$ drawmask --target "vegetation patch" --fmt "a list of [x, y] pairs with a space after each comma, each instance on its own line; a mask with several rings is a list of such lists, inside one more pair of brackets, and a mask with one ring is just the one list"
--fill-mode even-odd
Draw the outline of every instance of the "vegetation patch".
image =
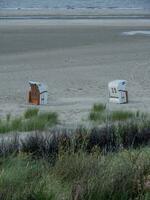
[[97, 123], [108, 123], [108, 121], [110, 122], [127, 121], [132, 119], [136, 120], [140, 119], [139, 118], [143, 120], [148, 118], [148, 115], [144, 113], [140, 113], [139, 111], [135, 112], [127, 111], [120, 110], [114, 111], [107, 110], [106, 105], [100, 103], [98, 104], [94, 104], [89, 114], [89, 120], [90, 120]]
[[104, 112], [106, 108], [107, 107], [103, 104], [101, 103], [97, 104], [99, 103], [95, 104], [94, 103], [92, 110], [94, 112]]
[[38, 115], [39, 109], [37, 108], [31, 108], [27, 109], [24, 113], [24, 118], [27, 119], [34, 117]]
[[113, 121], [122, 121], [130, 119], [135, 118], [135, 113], [134, 113], [130, 111], [112, 111], [110, 114], [110, 119]]
[[106, 115], [106, 106], [104, 104], [98, 103], [100, 104], [94, 104], [90, 112], [89, 117], [90, 120], [93, 121], [97, 122], [97, 121], [101, 122], [105, 121]]
[[29, 119], [23, 121], [22, 127], [23, 131], [29, 131], [40, 130], [44, 130], [44, 129], [52, 126], [53, 125], [57, 124], [58, 120], [58, 117], [56, 113], [54, 112], [43, 112], [45, 113], [40, 113], [36, 116], [32, 117]]
[[31, 199], [38, 200], [59, 200], [63, 199], [68, 200], [72, 199], [91, 200], [105, 200], [112, 199], [116, 200], [119, 199], [128, 200], [130, 199], [135, 200], [139, 199], [148, 200], [150, 196], [150, 188], [148, 184], [150, 172], [150, 148], [141, 148], [137, 150], [129, 149], [131, 150], [123, 150], [117, 153], [110, 153], [106, 155], [96, 150], [89, 154], [82, 151], [75, 153], [64, 152], [59, 154], [55, 163], [53, 166], [44, 159], [39, 159], [37, 160], [30, 156], [20, 152], [17, 156], [12, 156], [7, 158], [1, 157], [0, 160], [1, 163], [0, 168], [0, 200], [18, 200], [22, 199], [27, 200]]
[[39, 160], [37, 161], [32, 159], [28, 156], [23, 154], [20, 154], [16, 157], [10, 157], [7, 159], [1, 158], [0, 177], [0, 199], [3, 200], [21, 200], [19, 199], [27, 200], [31, 199], [36, 200], [60, 200], [63, 196], [63, 198], [67, 199], [67, 195], [69, 198], [69, 187], [65, 186], [65, 184], [61, 184], [59, 180], [57, 180], [57, 177], [53, 177], [53, 175], [51, 175], [52, 170], [47, 163], [43, 160]]
[[[143, 121], [140, 117], [135, 120], [125, 121], [125, 123], [120, 122], [109, 125], [107, 124], [100, 128], [97, 127], [89, 129], [81, 127], [71, 131], [67, 129], [54, 128], [45, 133], [38, 132], [29, 134], [28, 137], [20, 139], [19, 136], [13, 135], [10, 141], [4, 140], [0, 140], [0, 200], [62, 200], [106, 200], [110, 199], [115, 200], [138, 200], [136, 199], [147, 200], [150, 198], [150, 188], [149, 184], [150, 180], [150, 121], [143, 119]], [[38, 113], [38, 115], [30, 118], [30, 121], [38, 117], [42, 117], [45, 122], [53, 118], [50, 114]], [[21, 118], [21, 123], [29, 119]], [[13, 119], [8, 119], [10, 124]], [[17, 130], [16, 122], [13, 122]]]
[[111, 111], [107, 116], [105, 106], [101, 104], [95, 104], [91, 110], [94, 117], [90, 119], [106, 122], [106, 116], [111, 123], [106, 123], [102, 126], [88, 129], [83, 127], [71, 130], [55, 128], [49, 129], [45, 134], [43, 130], [54, 125], [58, 122], [58, 117], [56, 113], [50, 112], [44, 112], [42, 113], [37, 110], [27, 110], [22, 117], [12, 118], [11, 115], [7, 115], [5, 120], [0, 120], [0, 132], [19, 131], [25, 131], [38, 130], [38, 132], [29, 134], [27, 137], [21, 138], [20, 135], [12, 135], [11, 140], [0, 139], [0, 200], [65, 200], [106, 200], [110, 199], [115, 200], [138, 200], [136, 199], [146, 200], [150, 199], [150, 121], [148, 115], [123, 111]]
[[58, 117], [57, 113], [53, 112], [46, 112], [40, 113], [38, 109], [34, 108], [36, 109], [29, 109], [26, 111], [25, 112], [23, 116], [19, 117], [13, 118], [9, 115], [6, 116], [6, 120], [0, 120], [0, 133], [4, 133], [18, 131], [27, 131], [42, 130], [58, 123]]

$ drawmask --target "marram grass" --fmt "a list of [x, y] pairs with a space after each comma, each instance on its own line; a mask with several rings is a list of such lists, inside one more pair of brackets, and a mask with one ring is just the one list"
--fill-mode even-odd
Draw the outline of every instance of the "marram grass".
[[115, 200], [130, 200], [128, 199], [137, 200], [137, 199], [144, 200], [148, 200], [150, 196], [150, 188], [149, 184], [150, 178], [150, 148], [147, 147], [136, 150], [131, 149], [129, 150], [123, 150], [117, 153], [110, 153], [105, 155], [96, 150], [89, 154], [82, 151], [76, 153], [62, 152], [58, 155], [57, 159], [54, 165], [52, 166], [43, 159], [36, 160], [25, 154], [20, 152], [17, 156], [13, 156], [6, 158], [0, 158], [0, 200], [21, 200], [19, 199], [27, 200], [76, 200], [106, 200], [110, 199]]
[[34, 108], [31, 109], [27, 109], [29, 110], [25, 111], [24, 115], [20, 117], [14, 117], [14, 118], [9, 115], [6, 116], [6, 119], [0, 120], [0, 133], [12, 132], [17, 131], [29, 131], [40, 130], [44, 130], [44, 129], [52, 126], [58, 123], [58, 117], [57, 113], [53, 112], [46, 112], [40, 113], [38, 109]]
[[94, 122], [101, 123], [107, 123], [108, 121], [111, 122], [125, 121], [133, 119], [136, 120], [140, 118], [140, 119], [144, 119], [148, 118], [148, 115], [144, 113], [140, 113], [139, 111], [135, 112], [122, 110], [118, 110], [114, 111], [110, 110], [107, 109], [106, 105], [105, 105], [101, 103], [94, 104], [90, 111], [89, 116], [89, 120]]
[[39, 109], [37, 108], [31, 108], [27, 109], [24, 113], [24, 117], [25, 119], [29, 119], [38, 115]]

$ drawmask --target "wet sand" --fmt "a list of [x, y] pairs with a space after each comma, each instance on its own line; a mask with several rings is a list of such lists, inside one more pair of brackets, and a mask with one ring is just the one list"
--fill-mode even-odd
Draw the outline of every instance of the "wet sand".
[[121, 105], [110, 104], [109, 109], [125, 109], [146, 111], [150, 111], [150, 35], [122, 35], [122, 32], [135, 31], [150, 31], [150, 20], [127, 19], [105, 20], [1, 20], [0, 23], [0, 109], [0, 115], [5, 116], [8, 112], [15, 116], [21, 113], [29, 106], [26, 100], [29, 80], [41, 81], [47, 84], [49, 92], [48, 106], [40, 106], [40, 110], [48, 110], [57, 111], [60, 115], [60, 119], [65, 122], [72, 123], [76, 123], [87, 117], [90, 107], [96, 102], [100, 102], [107, 103], [107, 85], [109, 81], [116, 79], [126, 79], [128, 82], [129, 100], [129, 104]]
[[36, 9], [35, 8], [25, 9], [18, 8], [14, 9], [9, 9], [5, 8], [7, 9], [0, 9], [0, 18], [36, 18], [41, 19], [39, 18], [56, 19], [64, 19], [68, 18], [73, 19], [79, 18], [82, 19], [99, 18], [150, 18], [150, 10], [149, 8], [145, 9], [133, 8], [102, 8], [104, 9], [96, 8], [77, 8], [73, 9], [61, 8], [50, 8], [44, 9], [40, 8]]

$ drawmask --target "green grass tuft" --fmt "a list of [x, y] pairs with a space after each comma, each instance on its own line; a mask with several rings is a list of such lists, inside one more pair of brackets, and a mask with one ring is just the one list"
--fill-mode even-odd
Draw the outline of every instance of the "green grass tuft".
[[7, 116], [6, 120], [0, 120], [0, 133], [3, 133], [17, 131], [27, 131], [42, 130], [58, 123], [58, 117], [57, 113], [53, 112], [47, 112], [39, 113], [39, 110], [37, 109], [29, 109], [24, 113], [24, 117], [10, 118], [11, 117]]
[[43, 113], [40, 113], [38, 116], [38, 118], [44, 120], [48, 122], [48, 124], [52, 124], [50, 123], [54, 124], [57, 123], [58, 116], [57, 113], [53, 112], [47, 112]]
[[97, 103], [93, 105], [92, 111], [95, 112], [101, 112], [105, 111], [106, 107], [107, 106], [101, 103]]
[[0, 199], [3, 200], [32, 200], [30, 199], [37, 200], [53, 200], [68, 199], [67, 196], [69, 197], [69, 187], [65, 186], [67, 184], [61, 184], [59, 180], [56, 179], [58, 178], [53, 176], [48, 172], [52, 172], [52, 171], [51, 167], [50, 169], [47, 163], [41, 160], [36, 161], [31, 159], [27, 156], [22, 154], [17, 157], [11, 157], [8, 159], [2, 159], [1, 157], [0, 176]]
[[44, 130], [44, 129], [53, 125], [57, 124], [58, 120], [58, 116], [57, 113], [53, 112], [46, 112], [44, 113], [39, 113], [38, 115], [31, 118], [29, 119], [31, 120], [28, 120], [24, 121], [23, 125], [22, 126], [23, 130], [27, 131], [40, 130]]
[[11, 120], [13, 121], [10, 121], [10, 130], [13, 131], [21, 130], [22, 126], [22, 122], [23, 124], [22, 119], [23, 118], [19, 117], [17, 118]]
[[89, 119], [92, 121], [99, 122], [103, 122], [105, 120], [105, 116], [101, 113], [95, 112], [91, 112], [89, 115]]
[[110, 114], [110, 119], [113, 121], [122, 121], [127, 120], [133, 118], [135, 118], [135, 114], [133, 112], [129, 111], [122, 111], [118, 110], [120, 111], [112, 111]]
[[24, 118], [27, 119], [29, 119], [38, 115], [39, 109], [37, 108], [30, 108], [26, 110], [24, 114]]
[[88, 117], [89, 119], [90, 120], [94, 122], [100, 123], [108, 121], [108, 118], [110, 122], [121, 121], [126, 121], [130, 119], [134, 119], [137, 120], [142, 119], [140, 120], [148, 119], [148, 114], [142, 113], [138, 112], [140, 111], [135, 112], [119, 110], [115, 111], [110, 111], [108, 112], [105, 105], [100, 103], [101, 104], [94, 104], [93, 107], [92, 107]]
[[90, 112], [89, 117], [90, 120], [94, 121], [98, 122], [97, 121], [101, 122], [104, 121], [105, 117], [105, 112], [106, 106], [104, 104], [98, 103], [100, 104], [94, 104]]

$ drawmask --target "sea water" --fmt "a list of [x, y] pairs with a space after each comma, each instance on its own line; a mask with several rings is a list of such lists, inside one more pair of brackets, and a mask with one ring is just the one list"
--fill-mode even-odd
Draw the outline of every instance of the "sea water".
[[0, 0], [0, 9], [51, 9], [55, 8], [55, 9], [59, 8], [72, 9], [77, 9], [84, 8], [89, 9], [94, 9], [96, 8], [101, 9], [105, 8], [114, 9], [124, 8], [125, 9], [150, 9], [150, 0]]

